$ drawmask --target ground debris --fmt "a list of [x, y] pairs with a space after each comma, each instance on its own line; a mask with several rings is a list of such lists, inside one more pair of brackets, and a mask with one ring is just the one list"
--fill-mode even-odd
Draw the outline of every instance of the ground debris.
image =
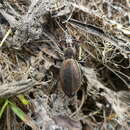
[[[106, 129], [115, 130], [129, 130], [130, 124], [130, 30], [129, 26], [130, 22], [129, 8], [130, 4], [128, 0], [120, 1], [114, 0], [110, 1], [108, 0], [104, 1], [98, 0], [91, 1], [87, 0], [30, 0], [5, 0], [0, 2], [0, 75], [0, 116], [3, 111], [6, 100], [12, 102], [24, 112], [28, 120], [25, 122], [21, 120], [11, 111], [10, 107], [4, 110], [4, 114], [0, 120], [0, 129], [19, 130], [24, 130], [33, 129], [36, 125], [35, 129], [44, 130], [54, 130], [58, 129], [63, 130], [101, 130], [99, 129], [108, 130]], [[72, 48], [69, 50], [74, 50], [74, 56], [66, 54], [66, 48]], [[74, 74], [79, 74], [79, 69], [81, 70], [80, 79], [74, 82]], [[73, 64], [70, 63], [71, 69], [67, 65], [67, 61], [66, 56], [70, 58]], [[74, 84], [78, 81], [80, 81], [79, 85], [76, 89]], [[19, 94], [22, 94], [24, 101], [18, 98]], [[61, 85], [61, 80], [64, 85], [62, 89]], [[67, 96], [68, 94], [73, 95], [71, 98]], [[63, 69], [64, 66], [64, 70], [62, 76], [60, 76]], [[71, 70], [71, 75], [67, 74]], [[77, 73], [72, 72], [77, 69]], [[29, 104], [24, 104], [25, 102], [29, 102]], [[69, 91], [70, 90], [75, 90], [75, 92]]]

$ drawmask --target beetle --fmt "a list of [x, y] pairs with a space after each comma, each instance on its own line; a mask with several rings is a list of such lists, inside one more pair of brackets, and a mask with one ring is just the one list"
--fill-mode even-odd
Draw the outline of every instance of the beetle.
[[60, 71], [60, 85], [65, 94], [69, 97], [73, 97], [76, 92], [78, 91], [81, 86], [81, 71], [78, 63], [75, 59], [76, 54], [76, 50], [74, 48], [70, 47], [68, 47], [65, 51], [64, 53], [65, 59], [62, 64]]

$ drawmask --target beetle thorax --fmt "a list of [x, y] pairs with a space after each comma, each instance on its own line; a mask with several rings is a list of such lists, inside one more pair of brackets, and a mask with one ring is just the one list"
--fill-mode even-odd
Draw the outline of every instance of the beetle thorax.
[[70, 47], [66, 48], [68, 49], [65, 49], [64, 55], [66, 60], [67, 59], [75, 58], [75, 54], [76, 56], [75, 52], [76, 53], [74, 48]]

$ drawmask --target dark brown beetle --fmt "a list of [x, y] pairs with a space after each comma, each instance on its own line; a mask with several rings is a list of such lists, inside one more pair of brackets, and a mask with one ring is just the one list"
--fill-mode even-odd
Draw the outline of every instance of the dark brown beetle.
[[77, 92], [81, 85], [81, 73], [78, 62], [72, 58], [76, 57], [75, 56], [75, 51], [73, 50], [74, 49], [70, 47], [66, 49], [65, 52], [65, 61], [64, 59], [63, 63], [61, 67], [60, 74], [60, 84], [62, 88], [62, 89], [66, 95], [70, 97], [75, 96], [73, 95]]

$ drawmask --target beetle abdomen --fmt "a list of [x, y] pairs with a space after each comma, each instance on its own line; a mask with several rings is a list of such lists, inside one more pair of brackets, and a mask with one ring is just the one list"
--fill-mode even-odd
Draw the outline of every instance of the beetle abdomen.
[[77, 92], [81, 85], [81, 74], [78, 63], [73, 59], [68, 59], [64, 61], [61, 68], [60, 73], [60, 84], [64, 92], [67, 96], [72, 97], [75, 93], [76, 92]]

